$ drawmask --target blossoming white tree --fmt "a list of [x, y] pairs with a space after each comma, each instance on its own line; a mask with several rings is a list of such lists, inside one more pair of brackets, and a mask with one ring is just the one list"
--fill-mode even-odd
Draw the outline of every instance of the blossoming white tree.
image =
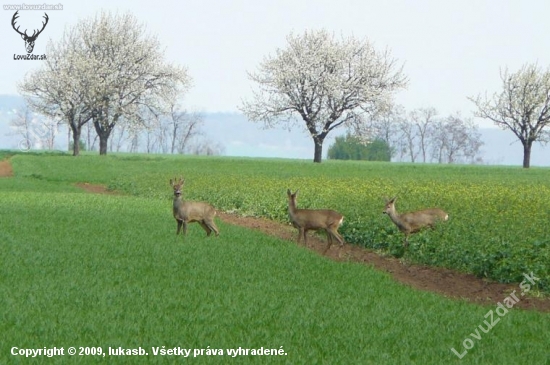
[[323, 141], [331, 131], [341, 126], [347, 126], [362, 119], [363, 113], [372, 113], [389, 105], [395, 91], [406, 86], [407, 82], [402, 70], [391, 57], [388, 51], [378, 52], [368, 40], [351, 37], [338, 39], [325, 30], [307, 31], [301, 35], [290, 34], [287, 38], [288, 46], [284, 49], [277, 49], [275, 56], [266, 57], [259, 66], [259, 70], [248, 74], [250, 79], [255, 82], [258, 88], [254, 91], [252, 100], [243, 102], [240, 108], [249, 119], [255, 122], [264, 122], [266, 127], [272, 127], [278, 124], [286, 125], [289, 129], [301, 119], [314, 142], [314, 162], [321, 162]]
[[506, 68], [501, 74], [502, 92], [493, 94], [491, 99], [480, 95], [470, 99], [478, 107], [475, 116], [491, 120], [499, 127], [504, 130], [508, 129], [514, 133], [523, 146], [523, 167], [529, 169], [532, 144], [537, 141], [544, 143], [550, 141], [550, 133], [548, 129], [550, 122], [550, 69], [543, 71], [536, 65], [525, 65], [515, 73], [510, 73]]
[[55, 120], [60, 120], [68, 124], [73, 136], [73, 155], [78, 155], [82, 127], [92, 119], [91, 106], [85, 103], [88, 82], [82, 62], [77, 59], [78, 51], [81, 46], [73, 29], [69, 29], [60, 41], [56, 42], [49, 41], [46, 50], [47, 58], [43, 63], [41, 68], [26, 75], [22, 82], [18, 84], [19, 91], [25, 98], [27, 104], [32, 110]]
[[[43, 69], [27, 76], [20, 89], [40, 112], [53, 112], [64, 117], [73, 130], [76, 147], [80, 136], [80, 128], [91, 119], [99, 138], [99, 146], [100, 154], [107, 154], [109, 136], [120, 120], [136, 125], [140, 124], [140, 113], [145, 108], [157, 114], [169, 112], [169, 104], [165, 101], [177, 99], [177, 95], [187, 91], [191, 81], [185, 68], [165, 62], [159, 41], [153, 36], [147, 34], [144, 26], [131, 14], [116, 15], [102, 12], [92, 18], [88, 18], [80, 21], [66, 32], [62, 41], [53, 44], [47, 58], [53, 57], [55, 62], [47, 62]], [[76, 116], [69, 118], [71, 112]]]

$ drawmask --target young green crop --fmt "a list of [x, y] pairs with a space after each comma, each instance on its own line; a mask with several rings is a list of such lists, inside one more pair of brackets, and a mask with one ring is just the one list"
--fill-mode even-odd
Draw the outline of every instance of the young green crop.
[[[229, 356], [204, 356], [188, 359], [177, 356], [153, 356], [152, 347], [199, 349], [212, 349], [265, 348], [285, 349], [285, 356], [241, 356], [233, 361], [242, 364], [336, 364], [459, 363], [451, 348], [462, 350], [462, 342], [485, 318], [486, 313], [495, 307], [482, 307], [411, 289], [392, 280], [388, 275], [361, 264], [333, 262], [292, 242], [279, 240], [257, 232], [219, 222], [221, 233], [219, 238], [207, 237], [199, 226], [191, 225], [184, 241], [181, 236], [176, 240], [170, 200], [170, 188], [163, 174], [142, 171], [161, 169], [164, 161], [141, 160], [141, 166], [104, 160], [119, 167], [116, 171], [100, 167], [101, 158], [61, 159], [55, 161], [16, 156], [14, 162], [16, 177], [0, 180], [0, 304], [2, 343], [0, 347], [0, 363], [157, 364], [191, 362], [198, 364], [217, 364], [231, 361]], [[460, 362], [465, 364], [492, 363], [537, 363], [546, 358], [550, 334], [548, 314], [514, 310], [483, 336]], [[150, 355], [109, 357], [85, 356], [50, 358], [25, 358], [11, 355], [12, 348], [40, 348], [67, 347], [144, 348]], [[71, 182], [94, 173], [98, 181], [130, 181], [133, 194], [153, 197], [90, 194], [71, 186]], [[331, 202], [313, 194], [303, 205]], [[195, 197], [200, 185], [188, 187], [188, 194]], [[186, 179], [200, 181], [200, 174], [191, 173]], [[197, 167], [209, 160], [190, 160]], [[274, 192], [280, 189], [275, 182], [271, 188]], [[250, 174], [251, 182], [258, 175]]]
[[[287, 202], [285, 194], [287, 189], [301, 189], [298, 207], [336, 209], [344, 215], [344, 225], [340, 230], [346, 241], [429, 265], [443, 266], [504, 282], [519, 282], [524, 272], [536, 272], [541, 278], [537, 288], [550, 293], [550, 227], [547, 223], [550, 217], [550, 169], [534, 168], [529, 170], [507, 167], [426, 165], [332, 161], [317, 164], [297, 160], [125, 155], [121, 154], [100, 158], [96, 156], [16, 156], [11, 159], [18, 174], [48, 181], [86, 181], [104, 184], [132, 195], [160, 200], [170, 199], [169, 178], [185, 175], [184, 198], [207, 201], [220, 210], [288, 222]], [[426, 231], [412, 236], [407, 252], [402, 248], [402, 235], [388, 218], [382, 214], [384, 197], [398, 195], [397, 210], [401, 212], [439, 206], [450, 214], [449, 221], [441, 224], [433, 231]]]

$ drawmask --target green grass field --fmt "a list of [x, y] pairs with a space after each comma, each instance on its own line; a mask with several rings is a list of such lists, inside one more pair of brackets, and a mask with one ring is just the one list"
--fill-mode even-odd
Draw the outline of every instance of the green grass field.
[[[123, 155], [107, 156], [17, 155], [11, 158], [16, 177], [0, 179], [0, 303], [2, 343], [0, 347], [0, 364], [151, 363], [357, 364], [459, 363], [472, 364], [550, 364], [547, 348], [550, 338], [550, 314], [510, 309], [488, 333], [477, 330], [494, 306], [484, 307], [414, 290], [393, 281], [389, 276], [362, 264], [334, 262], [295, 244], [218, 221], [221, 237], [206, 237], [199, 225], [191, 224], [185, 241], [174, 239], [176, 225], [171, 215], [170, 177], [183, 175], [186, 179], [185, 197], [207, 200], [220, 209], [286, 221], [286, 188], [302, 190], [298, 206], [338, 208], [346, 217], [346, 224], [341, 230], [347, 240], [413, 261], [424, 262], [516, 282], [519, 274], [533, 271], [541, 279], [537, 291], [548, 291], [550, 258], [547, 224], [550, 212], [550, 171], [542, 168], [525, 171], [515, 168], [399, 165], [370, 163], [324, 163], [318, 166], [306, 161]], [[399, 194], [397, 209], [402, 211], [436, 205], [448, 210], [452, 220], [432, 231], [413, 236], [409, 252], [400, 251], [402, 237], [383, 212], [383, 196]], [[67, 347], [144, 348], [149, 356], [70, 356], [26, 358], [11, 355], [12, 348], [46, 348]], [[204, 354], [187, 360], [178, 356], [153, 356], [152, 347], [205, 349]], [[127, 195], [92, 195], [72, 186], [76, 182], [100, 183], [122, 191]], [[285, 356], [240, 356], [232, 360], [226, 349], [284, 349]], [[474, 345], [460, 361], [451, 348], [463, 353], [463, 341]], [[206, 356], [206, 350], [221, 349], [225, 355]]]

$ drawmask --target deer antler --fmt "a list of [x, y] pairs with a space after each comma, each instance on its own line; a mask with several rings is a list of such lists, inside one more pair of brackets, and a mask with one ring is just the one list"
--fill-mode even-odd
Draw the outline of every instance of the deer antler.
[[26, 33], [21, 33], [19, 30], [19, 25], [16, 29], [15, 24], [15, 22], [18, 17], [19, 17], [18, 12], [18, 11], [15, 12], [12, 18], [12, 22], [11, 23], [14, 30], [18, 33], [23, 36], [26, 36]]
[[16, 23], [15, 25], [16, 20], [19, 16], [17, 10], [16, 12], [12, 18], [12, 26], [14, 30], [22, 36], [23, 36], [30, 41], [36, 39], [41, 32], [43, 31], [47, 24], [49, 20], [49, 16], [45, 13], [44, 18], [45, 18], [45, 22], [43, 22], [43, 27], [37, 33], [37, 30], [34, 30], [32, 36], [28, 36], [26, 32], [22, 33], [19, 29], [20, 26], [15, 27]]
[[19, 29], [18, 25], [16, 29], [16, 21], [18, 17], [18, 11], [12, 16], [12, 26], [15, 31], [22, 37], [25, 42], [25, 46], [28, 53], [32, 53], [36, 39], [38, 36], [45, 28], [49, 20], [48, 14], [44, 13], [45, 22], [41, 23], [43, 24], [42, 29], [38, 30], [34, 30], [33, 34], [30, 36], [26, 33], [27, 29], [23, 34]]
[[45, 17], [45, 22], [43, 22], [43, 26], [41, 30], [36, 33], [36, 36], [34, 33], [33, 31], [33, 36], [31, 36], [31, 38], [35, 38], [43, 31], [47, 24], [49, 20], [49, 18], [47, 14], [45, 12], [44, 19]]

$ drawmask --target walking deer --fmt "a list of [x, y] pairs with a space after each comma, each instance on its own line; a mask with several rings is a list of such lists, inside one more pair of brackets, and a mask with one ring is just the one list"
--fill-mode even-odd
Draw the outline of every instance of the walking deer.
[[296, 201], [298, 190], [294, 193], [287, 189], [289, 216], [294, 227], [298, 228], [299, 232], [297, 242], [299, 243], [302, 236], [307, 247], [307, 230], [325, 230], [327, 237], [327, 246], [324, 252], [328, 250], [332, 244], [334, 238], [343, 246], [344, 242], [342, 237], [338, 232], [338, 228], [342, 223], [344, 217], [339, 213], [333, 210], [320, 210], [298, 209], [296, 207]]
[[418, 211], [398, 214], [395, 207], [396, 196], [390, 200], [386, 200], [386, 204], [383, 213], [388, 215], [393, 222], [399, 229], [399, 230], [405, 234], [405, 238], [403, 243], [406, 248], [409, 245], [408, 238], [410, 234], [418, 232], [425, 227], [434, 228], [437, 221], [441, 220], [445, 221], [448, 220], [448, 214], [439, 208], [432, 208]]
[[187, 223], [198, 222], [206, 232], [207, 236], [210, 236], [211, 232], [214, 231], [215, 235], [219, 236], [219, 230], [214, 222], [214, 218], [216, 214], [216, 210], [212, 206], [205, 202], [183, 201], [181, 196], [184, 183], [183, 177], [178, 181], [170, 179], [170, 184], [173, 188], [174, 192], [173, 207], [173, 215], [177, 222], [177, 229], [176, 236], [179, 235], [181, 229], [183, 228], [183, 235], [185, 236], [187, 232]]

